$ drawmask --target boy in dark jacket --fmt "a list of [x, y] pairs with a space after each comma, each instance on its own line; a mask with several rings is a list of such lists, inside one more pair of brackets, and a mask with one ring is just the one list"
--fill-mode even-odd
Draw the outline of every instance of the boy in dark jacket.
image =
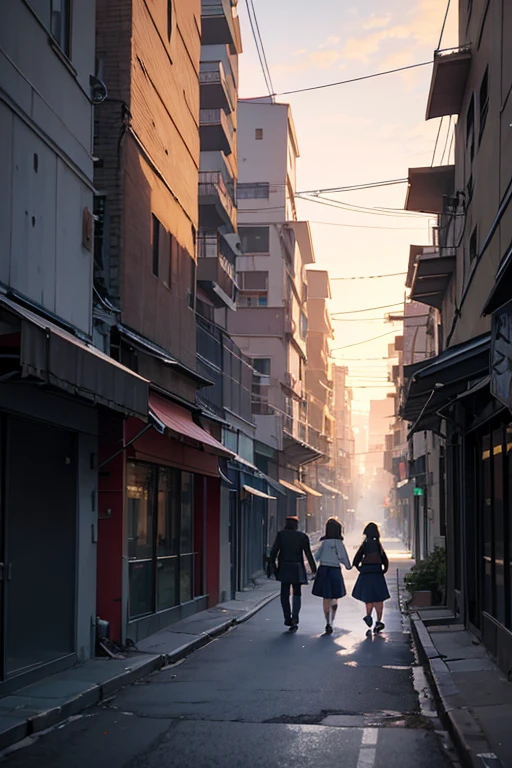
[[[298, 517], [287, 517], [284, 529], [278, 533], [270, 554], [270, 562], [276, 574], [277, 580], [281, 582], [281, 603], [283, 611], [285, 626], [289, 627], [291, 631], [296, 631], [299, 623], [299, 614], [301, 606], [301, 584], [307, 584], [307, 577], [304, 562], [304, 554], [307, 558], [312, 574], [316, 574], [316, 564], [311, 551], [309, 538], [305, 533], [298, 531]], [[293, 589], [292, 610], [290, 606], [290, 588]]]

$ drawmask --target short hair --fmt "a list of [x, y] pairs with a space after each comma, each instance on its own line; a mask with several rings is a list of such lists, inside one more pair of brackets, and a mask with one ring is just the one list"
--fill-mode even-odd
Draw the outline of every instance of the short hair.
[[375, 522], [369, 522], [365, 527], [363, 531], [363, 535], [367, 536], [369, 538], [373, 538], [380, 539], [380, 532], [378, 527]]
[[285, 529], [290, 530], [297, 530], [298, 528], [299, 521], [297, 516], [287, 516], [285, 520]]

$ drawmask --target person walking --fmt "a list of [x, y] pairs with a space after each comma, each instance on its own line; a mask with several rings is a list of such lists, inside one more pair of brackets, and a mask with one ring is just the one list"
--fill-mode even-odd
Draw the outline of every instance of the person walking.
[[[304, 533], [298, 530], [298, 518], [291, 516], [286, 518], [284, 529], [278, 532], [270, 554], [270, 564], [276, 575], [277, 580], [281, 582], [281, 604], [283, 612], [285, 626], [289, 627], [291, 632], [298, 629], [301, 604], [301, 586], [308, 583], [304, 559], [305, 554], [312, 572], [316, 574], [316, 564], [311, 551], [309, 537]], [[290, 592], [291, 588], [293, 592], [292, 607], [290, 607]]]
[[338, 600], [346, 595], [346, 590], [341, 570], [340, 562], [349, 570], [352, 568], [343, 540], [342, 527], [339, 521], [333, 517], [326, 522], [325, 534], [321, 539], [321, 544], [314, 557], [321, 564], [316, 575], [312, 590], [312, 594], [323, 598], [323, 609], [326, 622], [325, 633], [332, 634], [334, 621], [338, 605]]
[[353, 566], [357, 568], [359, 574], [352, 592], [353, 597], [365, 603], [366, 607], [366, 614], [363, 619], [370, 629], [373, 624], [373, 611], [375, 608], [377, 620], [374, 629], [375, 634], [381, 632], [385, 626], [382, 621], [383, 611], [383, 604], [390, 596], [384, 575], [388, 571], [389, 561], [380, 541], [380, 532], [376, 523], [370, 522], [365, 527], [363, 533], [365, 538], [353, 559]]

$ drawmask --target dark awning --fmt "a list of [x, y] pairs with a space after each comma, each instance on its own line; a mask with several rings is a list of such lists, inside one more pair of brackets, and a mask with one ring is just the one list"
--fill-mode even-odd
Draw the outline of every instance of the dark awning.
[[409, 182], [405, 206], [405, 210], [428, 213], [441, 214], [444, 210], [444, 198], [451, 195], [454, 187], [455, 165], [446, 165], [444, 166], [409, 168], [408, 182]]
[[76, 336], [46, 319], [0, 294], [0, 307], [18, 318], [20, 337], [20, 364], [23, 377], [32, 376], [53, 386], [115, 410], [147, 420], [148, 412], [149, 382], [96, 348], [87, 339]]
[[441, 310], [445, 293], [455, 270], [456, 256], [442, 256], [438, 253], [432, 254], [419, 253], [416, 257], [413, 274], [410, 286], [411, 290], [410, 298], [416, 301]]
[[482, 314], [487, 315], [499, 308], [512, 299], [512, 244], [503, 258], [495, 277], [495, 283], [484, 307]]
[[[411, 432], [432, 427], [432, 419], [440, 409], [452, 401], [476, 379], [481, 378], [489, 373], [489, 358], [491, 334], [489, 333], [449, 348], [436, 357], [404, 367], [404, 378], [406, 382], [406, 390], [405, 401], [401, 408], [401, 418], [413, 424]], [[429, 427], [425, 426], [429, 419]]]

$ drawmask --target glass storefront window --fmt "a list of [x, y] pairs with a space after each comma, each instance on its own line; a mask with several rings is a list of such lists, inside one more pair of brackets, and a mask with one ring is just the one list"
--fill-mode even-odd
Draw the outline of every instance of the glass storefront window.
[[491, 443], [489, 434], [484, 434], [482, 440], [482, 474], [483, 508], [482, 512], [483, 516], [483, 525], [484, 589], [483, 593], [484, 603], [484, 609], [489, 613], [493, 614], [493, 549], [492, 545], [493, 537], [492, 504], [491, 471]]
[[503, 430], [501, 426], [494, 431], [492, 436], [493, 444], [493, 506], [494, 528], [495, 606], [495, 618], [502, 623], [505, 624], [505, 576], [504, 517], [504, 490], [503, 485], [504, 481], [503, 462]]
[[171, 468], [137, 462], [129, 462], [127, 468], [127, 520], [129, 571], [129, 608], [130, 618], [137, 618], [154, 612], [168, 609], [194, 598], [194, 563], [196, 555], [194, 548], [195, 527], [194, 504], [194, 474]]

